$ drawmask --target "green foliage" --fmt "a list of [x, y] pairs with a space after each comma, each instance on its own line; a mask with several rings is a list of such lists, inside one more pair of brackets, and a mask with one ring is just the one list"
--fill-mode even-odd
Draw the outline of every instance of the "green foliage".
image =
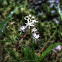
[[[33, 53], [31, 49], [28, 47], [24, 47], [24, 53], [25, 61], [29, 61], [27, 62], [31, 61], [34, 62], [32, 61], [36, 62], [34, 61], [41, 62], [42, 62], [45, 57], [57, 46], [60, 45], [62, 45], [62, 43], [57, 43], [53, 44], [46, 49], [40, 56], [39, 58], [35, 55], [33, 58]], [[35, 53], [34, 52], [34, 54], [35, 54]]]
[[1, 7], [4, 0], [0, 0], [0, 7]]
[[9, 17], [2, 22], [0, 22], [0, 37], [1, 39], [1, 35], [2, 35], [5, 28], [8, 22], [11, 18]]
[[24, 52], [25, 60], [34, 60], [33, 54], [32, 50], [28, 47], [24, 47]]
[[42, 61], [46, 55], [48, 55], [56, 46], [61, 45], [62, 45], [62, 43], [56, 43], [54, 44], [53, 44], [46, 49], [41, 55], [40, 57], [40, 61]]
[[0, 39], [1, 37], [1, 36], [6, 26], [9, 21], [10, 20], [11, 20], [12, 15], [20, 8], [25, 5], [21, 5], [23, 6], [20, 6], [13, 10], [3, 22], [0, 22]]
[[10, 41], [0, 41], [0, 43], [3, 43], [8, 42]]
[[8, 48], [7, 49], [10, 55], [11, 56], [15, 59], [17, 59], [14, 53], [14, 51]]
[[28, 47], [24, 47], [23, 51], [24, 49], [24, 55], [25, 61], [29, 62], [33, 61], [31, 62], [39, 62], [38, 58], [34, 52], [34, 55], [32, 49]]
[[[41, 1], [44, 3], [39, 3], [38, 1], [40, 0], [33, 1], [35, 0], [26, 1], [28, 0], [24, 1], [26, 0], [0, 0], [0, 14], [1, 12], [0, 20], [4, 20], [2, 21], [0, 21], [0, 45], [1, 43], [0, 47], [3, 46], [4, 46], [4, 56], [3, 54], [4, 59], [3, 62], [43, 62], [43, 59], [45, 59], [45, 62], [46, 62], [47, 59], [48, 62], [52, 62], [54, 61], [49, 59], [51, 61], [48, 61], [47, 57], [48, 58], [48, 55], [52, 50], [53, 49], [57, 46], [60, 45], [62, 45], [62, 43], [55, 43], [58, 41], [62, 40], [62, 16], [61, 11], [60, 4], [58, 4], [58, 8], [56, 8], [56, 6], [53, 2], [53, 6], [52, 8], [48, 7], [50, 6], [50, 3], [46, 3], [47, 1], [48, 0]], [[36, 25], [36, 29], [37, 28], [40, 35], [39, 42], [35, 42], [35, 43], [33, 42], [31, 30], [30, 32], [30, 36], [27, 40], [26, 36], [23, 40], [24, 35], [28, 33], [23, 33], [21, 36], [19, 31], [18, 31], [20, 24], [21, 26], [25, 24], [27, 22], [24, 19], [25, 16], [31, 14], [35, 16], [37, 18], [38, 22]], [[45, 44], [52, 35], [54, 31], [55, 32], [54, 36], [52, 38], [46, 48], [48, 49], [44, 50], [44, 52], [42, 52], [42, 55], [41, 53], [39, 58], [36, 54], [39, 53], [35, 51], [37, 50], [39, 51]], [[60, 23], [55, 23], [57, 22], [52, 19], [56, 18], [59, 22]], [[55, 13], [51, 13], [52, 9], [53, 10], [57, 11]], [[37, 5], [38, 6], [40, 7], [35, 10], [34, 7], [35, 9]], [[58, 62], [61, 62], [62, 60], [62, 58], [58, 59], [61, 60]], [[41, 11], [40, 15], [37, 14]], [[9, 58], [8, 60], [8, 55], [10, 55]], [[51, 56], [52, 58], [52, 54], [50, 54]], [[56, 58], [54, 62], [57, 60]], [[58, 54], [60, 55], [59, 52]], [[3, 33], [3, 37], [2, 35]], [[24, 44], [23, 42], [24, 40]], [[32, 4], [34, 5], [31, 5]], [[32, 7], [34, 8], [31, 8]]]

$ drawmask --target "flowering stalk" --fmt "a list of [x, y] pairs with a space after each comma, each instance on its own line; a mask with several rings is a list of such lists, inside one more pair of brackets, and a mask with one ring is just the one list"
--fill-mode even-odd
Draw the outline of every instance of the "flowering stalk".
[[[37, 22], [34, 16], [29, 15], [29, 16], [24, 17], [25, 20], [27, 20], [27, 23], [25, 23], [26, 24], [26, 26], [22, 26], [20, 28], [19, 31], [21, 31], [22, 34], [22, 30], [23, 32], [26, 32], [28, 28], [28, 33], [30, 29], [31, 28], [32, 38], [33, 38], [33, 42], [36, 41], [39, 38], [39, 35], [36, 28], [35, 28], [35, 24], [38, 23], [38, 21]], [[32, 28], [31, 28], [32, 27]]]

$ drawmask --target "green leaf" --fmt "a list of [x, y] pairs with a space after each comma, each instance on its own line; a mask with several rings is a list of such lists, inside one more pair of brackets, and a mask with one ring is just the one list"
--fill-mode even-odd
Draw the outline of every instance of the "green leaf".
[[36, 54], [34, 52], [34, 56], [33, 58], [33, 53], [32, 49], [31, 49], [28, 47], [24, 47], [23, 49], [25, 60], [23, 61], [32, 62], [39, 62], [39, 60]]
[[2, 7], [3, 1], [5, 0], [0, 0], [0, 7]]
[[61, 45], [62, 45], [62, 43], [56, 43], [50, 46], [42, 53], [40, 57], [40, 61], [42, 61], [46, 56], [47, 55], [52, 51], [52, 48], [53, 50], [56, 46]]
[[28, 54], [27, 47], [24, 47], [23, 51], [24, 53], [25, 59], [28, 60]]
[[16, 56], [14, 51], [7, 47], [6, 47], [10, 55], [13, 59], [18, 61], [17, 57]]
[[0, 41], [0, 43], [5, 43], [10, 41]]
[[16, 11], [17, 10], [25, 5], [22, 5], [18, 7], [12, 11], [4, 21], [0, 22], [0, 39], [3, 33], [3, 31], [4, 31], [6, 26], [10, 19], [11, 21], [12, 17], [11, 19], [12, 16]]
[[37, 55], [35, 53], [35, 62], [39, 62], [39, 59]]
[[11, 18], [9, 17], [4, 20], [5, 21], [0, 22], [0, 39], [6, 26], [9, 20], [11, 20]]
[[23, 52], [24, 50], [24, 54], [25, 60], [29, 61], [34, 60], [36, 59], [33, 57], [33, 53], [32, 49], [31, 49], [28, 47], [24, 47]]

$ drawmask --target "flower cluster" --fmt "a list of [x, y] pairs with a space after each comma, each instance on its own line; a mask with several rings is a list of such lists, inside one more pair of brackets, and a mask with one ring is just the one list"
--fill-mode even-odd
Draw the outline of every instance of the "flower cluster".
[[36, 21], [35, 17], [30, 15], [23, 18], [28, 22], [24, 24], [27, 24], [25, 26], [21, 26], [19, 30], [19, 31], [24, 32], [25, 32], [28, 27], [28, 32], [30, 29], [30, 27], [32, 27], [31, 32], [32, 32], [32, 36], [35, 41], [39, 38], [39, 35], [36, 28], [35, 29], [35, 24], [39, 22], [37, 21]]

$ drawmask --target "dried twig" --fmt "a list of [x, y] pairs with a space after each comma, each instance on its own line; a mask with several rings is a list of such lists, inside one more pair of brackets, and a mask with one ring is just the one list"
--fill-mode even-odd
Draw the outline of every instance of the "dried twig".
[[39, 52], [39, 53], [43, 52], [43, 51], [52, 38], [54, 35], [55, 33], [55, 31], [49, 39], [44, 46]]
[[18, 42], [20, 43], [24, 40], [24, 37], [25, 39], [27, 35], [31, 35], [26, 33], [23, 37], [23, 38], [20, 38], [22, 39]]

